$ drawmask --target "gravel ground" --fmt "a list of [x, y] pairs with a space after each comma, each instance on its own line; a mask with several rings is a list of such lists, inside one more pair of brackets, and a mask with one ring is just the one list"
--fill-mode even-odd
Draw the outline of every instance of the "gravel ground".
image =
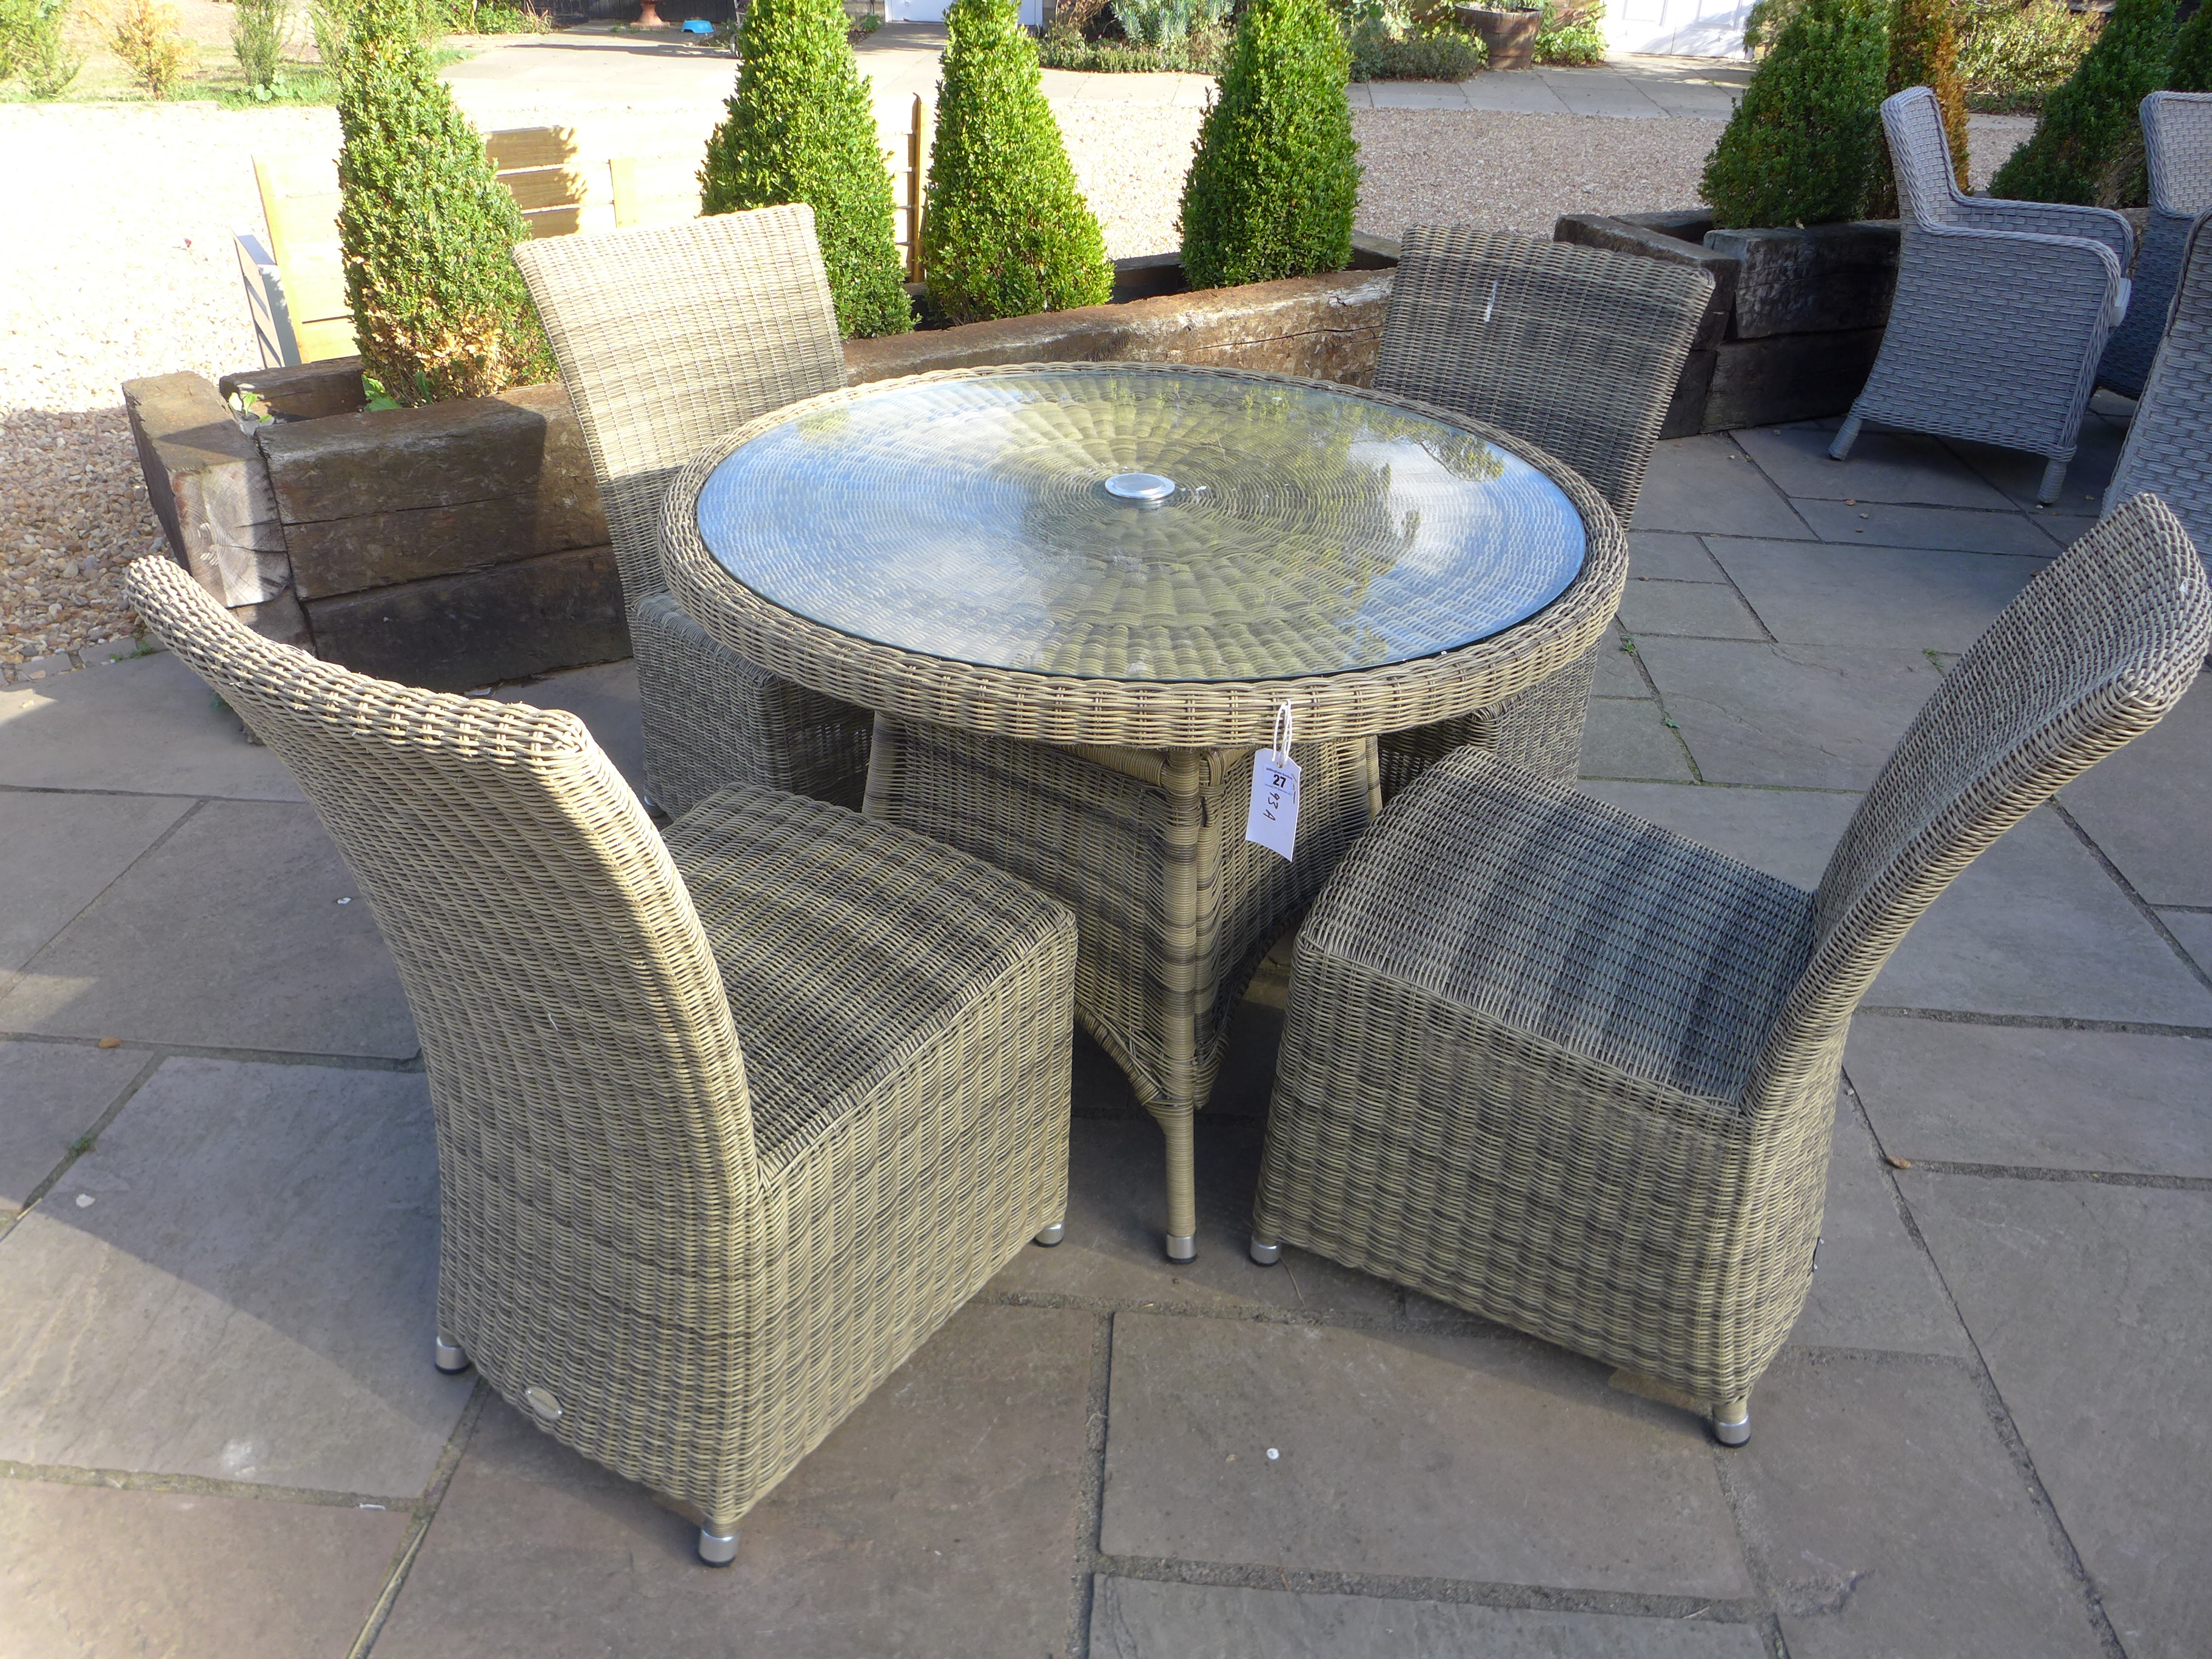
[[[119, 567], [157, 539], [117, 392], [123, 380], [185, 369], [214, 377], [257, 362], [230, 245], [231, 226], [259, 224], [251, 156], [337, 147], [337, 119], [329, 109], [227, 111], [208, 105], [0, 106], [0, 155], [30, 161], [0, 170], [0, 219], [15, 230], [0, 246], [0, 664], [10, 666], [129, 633], [133, 624], [119, 593]], [[1691, 205], [1701, 163], [1722, 124], [1698, 119], [1636, 120], [1458, 112], [1360, 111], [1354, 116], [1367, 172], [1358, 223], [1387, 234], [1419, 220], [1460, 220], [1540, 234], [1566, 210], [1623, 211]], [[1200, 118], [1198, 110], [1103, 103], [1060, 106], [1057, 112], [1079, 176], [1117, 257], [1172, 249], [1180, 181]], [[501, 112], [501, 125], [557, 118], [577, 125], [594, 148], [652, 155], [704, 131], [711, 110], [629, 107]], [[1976, 119], [1976, 176], [1985, 178], [1984, 132], [2002, 153], [2027, 127]]]

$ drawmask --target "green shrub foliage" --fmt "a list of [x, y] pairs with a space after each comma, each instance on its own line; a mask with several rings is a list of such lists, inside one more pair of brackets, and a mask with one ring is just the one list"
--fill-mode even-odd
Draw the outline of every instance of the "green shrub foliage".
[[946, 14], [948, 44], [944, 58], [921, 238], [922, 271], [933, 301], [948, 320], [959, 323], [1103, 303], [1111, 296], [1112, 270], [1100, 228], [1077, 185], [1058, 127], [1042, 93], [1036, 41], [1021, 26], [1013, 0], [957, 0]]
[[1890, 94], [1917, 86], [1928, 86], [1935, 94], [1942, 115], [1956, 180], [1963, 190], [1968, 182], [1967, 112], [1959, 57], [1952, 0], [1898, 0], [1890, 26], [1887, 87]]
[[1350, 261], [1352, 225], [1361, 174], [1346, 94], [1349, 64], [1346, 40], [1326, 0], [1249, 0], [1240, 18], [1217, 96], [1204, 118], [1181, 203], [1182, 258], [1186, 276], [1194, 289], [1256, 282], [1343, 269]]
[[434, 70], [418, 35], [411, 0], [368, 0], [354, 19], [338, 73], [340, 239], [348, 300], [366, 373], [402, 406], [478, 395], [555, 378], [555, 364], [510, 250], [528, 234], [514, 198], [495, 177], [481, 138]]
[[2113, 10], [2070, 79], [2050, 95], [2034, 134], [2001, 167], [1991, 182], [1990, 194], [2002, 198], [2088, 204], [2113, 198], [2115, 172], [2121, 175], [2117, 194], [2140, 199], [2140, 156], [2130, 163], [2130, 147], [2139, 149], [2138, 106], [2145, 95], [2165, 86], [2174, 33], [2174, 0], [2118, 0]]
[[0, 82], [19, 78], [31, 98], [42, 100], [58, 97], [74, 80], [82, 67], [82, 58], [69, 51], [63, 39], [68, 0], [0, 0]]
[[2172, 90], [2192, 92], [2212, 92], [2212, 5], [2201, 5], [2175, 34], [2166, 83]]
[[703, 212], [713, 214], [792, 203], [810, 204], [842, 333], [851, 337], [908, 332], [913, 319], [894, 237], [891, 185], [868, 95], [847, 38], [847, 17], [838, 0], [752, 0], [738, 37], [743, 64], [726, 116], [710, 140], [700, 176]]
[[1887, 70], [1886, 17], [1869, 0], [1804, 0], [1792, 12], [1758, 68], [1705, 170], [1700, 189], [1723, 228], [1808, 225], [1849, 220], [1860, 213], [1885, 159], [1878, 118]]

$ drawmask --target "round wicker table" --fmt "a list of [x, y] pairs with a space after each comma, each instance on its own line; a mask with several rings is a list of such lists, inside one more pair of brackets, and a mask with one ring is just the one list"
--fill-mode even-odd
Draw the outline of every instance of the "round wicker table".
[[[1265, 947], [1303, 908], [1380, 804], [1374, 738], [1492, 708], [1583, 658], [1611, 620], [1626, 577], [1626, 537], [1602, 497], [1564, 465], [1495, 429], [1436, 408], [1356, 388], [1251, 372], [1164, 365], [1054, 363], [956, 371], [847, 388], [785, 407], [714, 443], [675, 479], [664, 512], [663, 556], [672, 593], [711, 635], [778, 675], [878, 712], [865, 810], [961, 847], [1054, 893], [1078, 913], [1077, 1017], [1119, 1063], [1168, 1136], [1168, 1254], [1186, 1261], [1195, 1249], [1190, 1120], [1218, 1073], [1230, 1015]], [[1253, 758], [1287, 704], [1304, 781], [1295, 858], [1287, 861], [1242, 839]]]

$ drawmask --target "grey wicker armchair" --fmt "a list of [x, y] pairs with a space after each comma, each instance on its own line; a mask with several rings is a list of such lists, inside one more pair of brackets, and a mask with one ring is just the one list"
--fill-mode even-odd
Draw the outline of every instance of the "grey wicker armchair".
[[2203, 554], [2212, 544], [2212, 235], [2200, 219], [2185, 246], [2180, 273], [2166, 331], [2105, 499], [2105, 511], [2141, 492], [2154, 493], [2168, 502]]
[[1802, 1309], [1822, 1212], [1835, 1090], [1850, 1015], [1911, 924], [1982, 849], [2095, 760], [2152, 727], [2191, 684], [2212, 635], [2206, 572], [2178, 520], [2153, 497], [2124, 505], [2033, 580], [1942, 681], [1875, 783], [1811, 894], [1469, 746], [1430, 769], [1341, 865], [1301, 932], [1255, 1212], [1252, 1255], [1265, 1263], [1294, 1243], [1669, 1385], [1707, 1406], [1724, 1443], [1748, 1437], [1748, 1396]]
[[2185, 249], [2197, 219], [2212, 208], [2212, 94], [2161, 91], [2146, 95], [2139, 108], [2151, 191], [2149, 217], [2134, 268], [2127, 314], [2108, 340], [2098, 373], [2098, 383], [2130, 398], [2141, 398], [2165, 328], [2182, 266]]
[[760, 414], [846, 382], [842, 350], [810, 207], [799, 204], [604, 234], [525, 241], [513, 251], [540, 314], [586, 441], [614, 544], [640, 684], [647, 788], [659, 807], [678, 815], [723, 786], [746, 782], [857, 806], [864, 784], [871, 714], [774, 677], [714, 641], [668, 595], [659, 556], [659, 512], [668, 481], [705, 445]]
[[[1547, 450], [1589, 479], [1626, 526], [1686, 359], [1715, 285], [1706, 272], [1580, 246], [1456, 227], [1413, 227], [1405, 231], [1375, 369], [1375, 387], [1472, 415]], [[1571, 781], [1578, 774], [1582, 739], [1595, 653], [1490, 711], [1383, 737], [1379, 745], [1383, 794], [1394, 796], [1431, 762], [1466, 742], [1480, 743], [1538, 774]]]
[[2105, 343], [2127, 306], [2124, 276], [2133, 252], [2133, 232], [2123, 215], [2102, 208], [1968, 198], [1958, 190], [1935, 94], [1923, 86], [1895, 94], [1881, 106], [1904, 221], [1897, 285], [1883, 341], [1869, 378], [1831, 446], [1831, 456], [1844, 460], [1865, 422], [2034, 453], [2047, 459], [2038, 499], [2050, 503], [2060, 491]]
[[435, 1115], [442, 1216], [436, 1362], [451, 1371], [473, 1362], [492, 1388], [557, 1440], [655, 1492], [699, 1524], [702, 1558], [726, 1565], [744, 1514], [1031, 1237], [1057, 1243], [1065, 1205], [1075, 930], [1062, 908], [962, 854], [825, 804], [748, 786], [714, 795], [657, 836], [635, 797], [573, 715], [398, 687], [323, 664], [247, 632], [167, 561], [143, 558], [128, 573], [138, 614], [278, 752], [319, 813], [378, 917], [416, 1018]]

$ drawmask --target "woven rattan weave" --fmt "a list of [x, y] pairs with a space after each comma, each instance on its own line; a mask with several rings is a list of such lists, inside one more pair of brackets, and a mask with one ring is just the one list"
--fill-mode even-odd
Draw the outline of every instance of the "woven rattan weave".
[[817, 801], [748, 787], [714, 795], [660, 835], [573, 715], [406, 689], [325, 665], [246, 631], [173, 564], [149, 557], [129, 572], [131, 600], [160, 638], [213, 685], [291, 769], [374, 909], [415, 1015], [434, 1110], [441, 1183], [439, 1340], [557, 1439], [665, 1498], [728, 1545], [744, 1513], [1065, 1204], [1075, 932], [1064, 908], [956, 850]]
[[2131, 398], [2141, 398], [2167, 321], [2190, 234], [2198, 217], [2212, 209], [2212, 93], [2160, 92], [2147, 95], [2139, 107], [2149, 184], [2148, 220], [2133, 270], [2128, 313], [2107, 342], [2098, 372], [2098, 383]]
[[2103, 208], [1968, 197], [1959, 191], [1935, 94], [1926, 88], [1911, 88], [1881, 106], [1904, 218], [1898, 279], [1882, 344], [1869, 378], [1830, 447], [1833, 459], [1846, 459], [1864, 422], [2032, 452], [2047, 458], [2038, 499], [2050, 503], [2059, 493], [2106, 342], [2126, 307], [2124, 276], [2133, 253], [2133, 231], [2123, 215]]
[[2155, 493], [2171, 506], [2203, 553], [2212, 547], [2212, 236], [2200, 220], [2185, 246], [2181, 270], [2165, 336], [2130, 427], [2106, 498], [2106, 510], [2140, 492]]
[[[995, 861], [1067, 902], [1079, 918], [1078, 1018], [1125, 1069], [1166, 1135], [1168, 1249], [1182, 1260], [1194, 1248], [1191, 1118], [1213, 1083], [1233, 1006], [1257, 956], [1311, 896], [1376, 806], [1375, 734], [1491, 708], [1587, 657], [1615, 610], [1626, 576], [1626, 544], [1617, 519], [1589, 484], [1558, 460], [1465, 416], [1378, 393], [1238, 371], [1115, 363], [962, 371], [826, 395], [752, 424], [701, 455], [675, 487], [664, 520], [664, 560], [678, 597], [719, 641], [803, 684], [880, 709], [868, 787], [868, 811]], [[732, 577], [700, 536], [700, 499], [724, 460], [782, 426], [830, 428], [867, 398], [950, 386], [976, 392], [1037, 383], [1039, 374], [1140, 390], [1164, 384], [1201, 390], [1204, 403], [1297, 393], [1359, 416], [1380, 439], [1417, 416], [1438, 451], [1533, 468], [1574, 507], [1586, 544], [1580, 569], [1556, 599], [1526, 620], [1474, 642], [1415, 657], [1346, 670], [1342, 629], [1308, 627], [1311, 665], [1241, 626], [1203, 633], [1195, 618], [1264, 615], [1273, 590], [1294, 595], [1314, 568], [1343, 574], [1316, 544], [1285, 544], [1289, 581], [1257, 559], [1241, 567], [1255, 597], [1209, 595], [1195, 580], [1164, 585], [1162, 618], [1139, 676], [1115, 678], [1108, 653], [1073, 653], [1078, 673], [964, 662], [948, 653], [957, 640], [981, 641], [976, 655], [1012, 656], [998, 623], [966, 608], [922, 650], [884, 643], [858, 630], [900, 625], [844, 611], [841, 628], [785, 608]], [[1296, 858], [1286, 865], [1241, 836], [1252, 757], [1290, 702], [1304, 783]], [[923, 541], [924, 559], [953, 559], [959, 585], [971, 580], [973, 553]], [[1196, 661], [1206, 678], [1157, 678], [1154, 659]], [[1147, 467], [1158, 451], [1112, 451], [1116, 470]], [[1238, 662], [1284, 678], [1218, 678]], [[915, 585], [914, 606], [935, 619], [927, 586]], [[1127, 521], [1161, 509], [1110, 502]], [[830, 610], [821, 596], [793, 588], [793, 600]], [[1185, 548], [1176, 557], [1202, 570], [1202, 549]]]
[[[1605, 496], [1623, 525], [1630, 521], [1652, 451], [1714, 284], [1707, 272], [1605, 251], [1457, 227], [1414, 227], [1405, 231], [1374, 376], [1376, 388], [1454, 410], [1512, 433], [1576, 469]], [[1493, 747], [1514, 763], [1566, 781], [1577, 777], [1595, 658], [1581, 661], [1492, 710], [1443, 725], [1394, 733], [1380, 743], [1384, 794], [1391, 797], [1440, 755], [1469, 741]]]
[[520, 243], [514, 252], [542, 319], [587, 446], [620, 570], [640, 686], [647, 787], [662, 808], [678, 814], [722, 786], [747, 782], [857, 805], [866, 764], [868, 714], [775, 678], [711, 640], [668, 596], [658, 556], [659, 515], [670, 477], [705, 444], [764, 412], [844, 383], [844, 360], [810, 207], [801, 204], [697, 218], [665, 226]]
[[1857, 1002], [1914, 920], [1998, 836], [2099, 758], [2153, 726], [2191, 684], [2212, 635], [2206, 572], [2178, 520], [2153, 497], [2124, 505], [2033, 580], [1944, 678], [1900, 741], [1838, 843], [1816, 892], [1808, 893], [1470, 746], [1435, 764], [1344, 860], [1300, 933], [1253, 1228], [1257, 1259], [1295, 1243], [1670, 1385], [1709, 1405], [1730, 1444], [1748, 1434], [1747, 1396], [1800, 1312], [1821, 1217], [1835, 1091], [1845, 1031]]

